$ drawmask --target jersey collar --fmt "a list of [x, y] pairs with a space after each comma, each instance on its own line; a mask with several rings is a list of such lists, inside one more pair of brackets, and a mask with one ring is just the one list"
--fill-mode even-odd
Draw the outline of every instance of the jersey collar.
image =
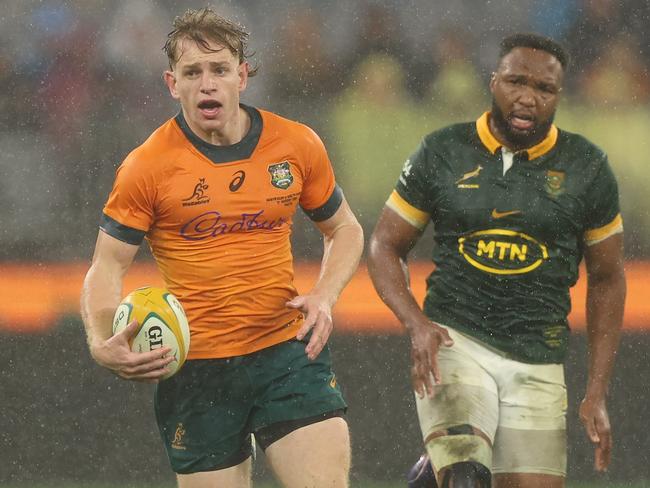
[[[485, 112], [476, 122], [476, 128], [480, 139], [484, 146], [493, 154], [503, 146], [494, 136], [490, 131], [488, 122], [489, 112]], [[529, 161], [535, 159], [549, 152], [556, 144], [558, 136], [558, 128], [553, 124], [550, 129], [547, 135], [541, 142], [526, 150], [520, 151], [527, 153]]]
[[228, 146], [219, 146], [208, 143], [196, 135], [190, 128], [183, 116], [182, 110], [175, 118], [176, 122], [185, 136], [195, 148], [214, 163], [224, 163], [242, 160], [250, 158], [256, 147], [259, 141], [263, 127], [263, 122], [261, 114], [256, 108], [240, 103], [240, 106], [249, 114], [251, 121], [251, 125], [249, 130], [242, 140], [235, 144]]

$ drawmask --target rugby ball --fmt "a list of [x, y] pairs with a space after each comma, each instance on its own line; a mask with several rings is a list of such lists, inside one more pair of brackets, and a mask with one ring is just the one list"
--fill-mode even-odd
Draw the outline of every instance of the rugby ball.
[[175, 296], [165, 289], [149, 286], [136, 289], [126, 296], [119, 305], [115, 313], [113, 321], [113, 335], [119, 332], [135, 319], [139, 325], [137, 332], [130, 341], [132, 352], [146, 352], [165, 347], [172, 348], [170, 353], [175, 359], [166, 366], [170, 371], [164, 378], [168, 378], [177, 372], [182, 366], [186, 359], [189, 350], [190, 340], [189, 324], [182, 306]]

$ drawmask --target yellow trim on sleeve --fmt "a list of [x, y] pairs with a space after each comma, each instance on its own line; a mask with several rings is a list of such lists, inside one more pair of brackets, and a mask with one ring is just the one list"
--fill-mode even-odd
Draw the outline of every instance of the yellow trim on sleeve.
[[623, 231], [623, 223], [621, 214], [619, 213], [611, 222], [602, 227], [586, 231], [584, 235], [584, 240], [587, 245], [593, 245], [615, 234]]
[[[484, 146], [493, 154], [504, 145], [497, 140], [490, 130], [489, 125], [489, 112], [484, 112], [476, 122], [476, 128], [480, 139]], [[526, 150], [529, 160], [535, 159], [549, 152], [556, 144], [558, 137], [558, 128], [552, 124], [547, 136], [538, 144]]]
[[414, 207], [401, 197], [394, 189], [386, 203], [386, 206], [390, 208], [410, 224], [419, 229], [424, 229], [429, 222], [430, 216], [428, 213]]

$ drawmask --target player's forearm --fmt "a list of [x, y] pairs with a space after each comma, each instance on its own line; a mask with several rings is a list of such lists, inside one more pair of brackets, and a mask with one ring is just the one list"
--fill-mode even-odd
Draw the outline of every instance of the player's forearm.
[[315, 294], [326, 296], [331, 306], [335, 304], [341, 292], [353, 276], [358, 266], [364, 245], [362, 227], [355, 221], [342, 224], [329, 236], [324, 236], [324, 252], [319, 277], [312, 291]]
[[100, 263], [95, 262], [89, 270], [84, 281], [81, 296], [81, 313], [87, 336], [88, 343], [92, 352], [93, 346], [106, 340], [112, 335], [112, 321], [114, 313], [121, 299], [122, 285], [122, 275], [108, 269]]
[[368, 264], [368, 269], [375, 288], [382, 301], [388, 306], [402, 324], [408, 329], [423, 318], [423, 314], [420, 308], [411, 292], [409, 279], [405, 261], [405, 257], [401, 256], [391, 247], [372, 240], [369, 247]]
[[623, 316], [626, 287], [624, 275], [620, 272], [604, 277], [592, 278], [588, 279], [587, 302], [586, 306], [587, 316], [587, 330], [589, 345], [589, 374], [586, 392], [586, 396], [602, 397], [606, 395], [608, 386], [615, 360], [616, 353], [620, 339]]

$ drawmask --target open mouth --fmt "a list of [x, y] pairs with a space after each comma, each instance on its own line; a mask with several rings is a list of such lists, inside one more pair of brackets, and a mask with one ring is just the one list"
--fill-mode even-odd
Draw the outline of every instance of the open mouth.
[[531, 114], [519, 113], [514, 113], [509, 117], [509, 121], [512, 127], [515, 129], [523, 131], [528, 131], [534, 128], [535, 124], [535, 119]]
[[216, 116], [223, 104], [215, 100], [205, 100], [198, 103], [198, 107], [204, 116], [208, 117], [212, 117]]

